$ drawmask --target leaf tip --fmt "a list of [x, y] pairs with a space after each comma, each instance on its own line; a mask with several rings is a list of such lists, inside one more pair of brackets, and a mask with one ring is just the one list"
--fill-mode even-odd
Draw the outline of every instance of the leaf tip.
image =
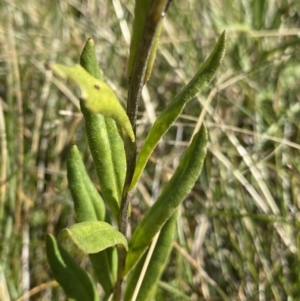
[[226, 30], [224, 30], [221, 35], [218, 41], [219, 48], [221, 53], [220, 58], [220, 63], [221, 63], [224, 57], [226, 49], [227, 43], [227, 34]]
[[89, 38], [86, 43], [87, 44], [91, 46], [95, 46], [93, 45], [95, 44], [93, 39], [91, 38]]
[[45, 238], [46, 244], [50, 242], [53, 238], [53, 235], [49, 234], [50, 233], [47, 233]]

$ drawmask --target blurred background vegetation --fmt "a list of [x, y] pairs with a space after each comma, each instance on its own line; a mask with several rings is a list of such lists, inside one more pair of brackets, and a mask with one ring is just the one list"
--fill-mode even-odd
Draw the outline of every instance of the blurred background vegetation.
[[[195, 127], [204, 120], [209, 132], [209, 148], [203, 171], [194, 188], [181, 207], [177, 235], [169, 265], [160, 282], [156, 300], [300, 300], [300, 243], [299, 239], [300, 219], [300, 122], [300, 2], [296, 0], [194, 0], [178, 1], [174, 0], [169, 8], [152, 77], [143, 92], [138, 127], [138, 148], [142, 145], [145, 135], [158, 114], [194, 74], [211, 51], [220, 33], [226, 29], [228, 36], [228, 47], [224, 62], [212, 84], [187, 106], [182, 116], [165, 137], [153, 154], [136, 192], [132, 209], [132, 227], [136, 224], [175, 169]], [[87, 39], [91, 36], [95, 41], [99, 64], [107, 80], [115, 90], [121, 102], [125, 105], [127, 84], [126, 69], [134, 0], [52, 0], [2, 0], [0, 4], [0, 145], [1, 149], [0, 170], [0, 300], [65, 300], [64, 294], [53, 279], [45, 258], [44, 237], [47, 232], [57, 234], [59, 230], [73, 223], [72, 199], [67, 188], [66, 171], [66, 159], [70, 145], [75, 142], [81, 151], [88, 170], [99, 189], [86, 139], [81, 114], [67, 97], [68, 92], [62, 81], [60, 91], [45, 72], [43, 65], [48, 60], [69, 64], [78, 62], [80, 53]], [[77, 254], [76, 259], [89, 269], [89, 261], [81, 254]]]

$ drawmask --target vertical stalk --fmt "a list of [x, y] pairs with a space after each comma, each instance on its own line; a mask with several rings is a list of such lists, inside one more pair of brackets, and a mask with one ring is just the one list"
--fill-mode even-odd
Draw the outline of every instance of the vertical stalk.
[[4, 208], [6, 199], [7, 187], [6, 179], [7, 175], [8, 157], [7, 141], [6, 128], [4, 114], [1, 97], [0, 100], [0, 134], [1, 156], [1, 162], [2, 162], [0, 174], [0, 224], [0, 229], [1, 233], [3, 233], [2, 228], [4, 216]]
[[[142, 89], [145, 83], [145, 75], [152, 46], [159, 23], [165, 14], [165, 10], [168, 6], [169, 0], [154, 0], [150, 8], [142, 37], [140, 42], [136, 60], [134, 66], [133, 73], [129, 81], [127, 108], [127, 113], [133, 128], [134, 133], [136, 133], [136, 124], [138, 105], [141, 95]], [[128, 189], [131, 182], [135, 167], [136, 161], [136, 143], [128, 140], [125, 143], [127, 167], [127, 171], [126, 176], [121, 204], [121, 218], [120, 229], [123, 234], [126, 235], [127, 223], [127, 211], [131, 195], [128, 193]]]
[[145, 82], [145, 75], [148, 64], [148, 61], [151, 49], [155, 36], [156, 31], [159, 23], [164, 16], [166, 11], [164, 10], [168, 7], [169, 0], [154, 0], [150, 8], [142, 37], [139, 46], [134, 66], [133, 73], [129, 81], [128, 97], [127, 104], [127, 113], [132, 125], [134, 132], [136, 129], [136, 123], [138, 104], [141, 94], [143, 86]]
[[24, 144], [23, 133], [24, 129], [23, 108], [23, 103], [21, 90], [20, 75], [19, 71], [18, 60], [14, 36], [12, 25], [12, 21], [11, 14], [12, 6], [8, 4], [7, 11], [7, 32], [8, 38], [7, 40], [11, 55], [11, 59], [12, 71], [15, 83], [14, 89], [15, 94], [17, 103], [16, 107], [17, 123], [17, 156], [16, 160], [17, 164], [17, 179], [16, 196], [15, 219], [15, 225], [14, 229], [16, 234], [20, 234], [22, 206], [21, 202], [23, 191], [23, 170], [24, 156], [23, 158], [24, 150]]
[[[145, 83], [145, 76], [152, 45], [155, 39], [155, 35], [161, 20], [164, 16], [169, 4], [172, 0], [154, 0], [150, 7], [142, 37], [140, 41], [136, 59], [132, 75], [129, 81], [127, 108], [127, 114], [130, 120], [135, 135], [136, 133], [136, 124], [138, 105], [141, 95], [142, 89]], [[127, 235], [128, 217], [128, 206], [132, 196], [132, 193], [127, 193], [132, 179], [136, 163], [136, 142], [133, 142], [128, 139], [125, 143], [127, 170], [120, 208], [119, 229], [123, 235]], [[115, 294], [115, 300], [119, 301], [123, 300], [123, 274], [126, 257], [126, 252], [124, 248], [119, 248], [118, 251], [119, 258], [118, 267], [118, 277]]]
[[[7, 36], [8, 46], [11, 56], [11, 65], [12, 75], [14, 82], [13, 88], [14, 88], [13, 94], [15, 95], [16, 101], [16, 171], [16, 190], [15, 195], [16, 203], [15, 201], [14, 232], [18, 236], [21, 231], [21, 224], [24, 230], [22, 238], [22, 273], [21, 284], [23, 293], [27, 293], [30, 288], [29, 259], [29, 241], [28, 237], [29, 233], [29, 225], [27, 219], [22, 224], [22, 209], [23, 187], [24, 150], [24, 135], [23, 137], [24, 129], [23, 102], [21, 87], [21, 83], [19, 65], [14, 33], [12, 16], [13, 12], [13, 5], [12, 3], [7, 6]], [[28, 215], [28, 208], [26, 205], [25, 211], [25, 215]], [[27, 297], [25, 301], [30, 300]]]

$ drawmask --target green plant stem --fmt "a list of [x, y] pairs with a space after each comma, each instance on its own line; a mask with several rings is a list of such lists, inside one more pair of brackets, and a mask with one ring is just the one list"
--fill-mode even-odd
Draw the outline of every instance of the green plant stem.
[[124, 247], [120, 245], [117, 246], [118, 256], [118, 273], [117, 282], [115, 288], [114, 299], [115, 301], [119, 301], [123, 300], [124, 283], [123, 282], [124, 278], [123, 276], [123, 272], [125, 265], [126, 257], [126, 253], [127, 253]]
[[[133, 74], [129, 81], [127, 108], [127, 114], [131, 123], [135, 135], [136, 132], [136, 124], [138, 104], [144, 83], [146, 70], [151, 49], [159, 23], [164, 15], [169, 4], [170, 0], [154, 0], [149, 11], [146, 24], [139, 47], [138, 52], [137, 59], [134, 66]], [[127, 192], [134, 173], [136, 162], [136, 142], [129, 141], [129, 139], [126, 139], [125, 144], [127, 170], [120, 208], [119, 229], [124, 236], [126, 237], [128, 221], [128, 207], [132, 194]], [[115, 294], [115, 300], [120, 301], [123, 297], [122, 286], [123, 288], [123, 273], [125, 265], [126, 254], [124, 249], [118, 249], [119, 260], [118, 269], [118, 277]]]
[[[144, 83], [146, 70], [147, 69], [148, 61], [151, 50], [152, 44], [155, 38], [155, 34], [162, 16], [164, 15], [168, 0], [154, 0], [148, 13], [147, 20], [140, 44], [139, 46], [137, 58], [135, 62], [132, 76], [129, 80], [129, 84], [127, 106], [127, 114], [132, 125], [134, 133], [136, 133], [136, 124], [138, 105]], [[124, 235], [126, 234], [127, 224], [127, 210], [130, 199], [130, 196], [127, 192], [132, 179], [136, 163], [136, 143], [130, 143], [129, 140], [125, 147], [126, 151], [127, 171], [124, 187], [121, 208], [121, 214], [122, 226], [121, 230]]]
[[149, 56], [151, 51], [152, 44], [154, 40], [156, 31], [158, 27], [160, 21], [163, 16], [168, 5], [169, 0], [154, 0], [149, 10], [146, 23], [139, 47], [136, 61], [135, 62], [132, 76], [129, 81], [128, 97], [127, 106], [127, 113], [131, 122], [134, 132], [136, 128], [136, 123], [138, 104], [141, 94], [142, 89], [144, 84], [145, 74], [147, 68]]
[[[138, 104], [144, 83], [146, 70], [151, 49], [159, 23], [164, 15], [165, 11], [168, 6], [169, 0], [155, 0], [150, 7], [144, 31], [141, 40], [132, 76], [129, 81], [127, 108], [127, 114], [131, 122], [134, 133], [136, 132], [136, 124]], [[128, 206], [131, 196], [128, 192], [128, 188], [131, 182], [136, 164], [136, 142], [125, 141], [125, 145], [127, 166], [127, 170], [121, 205], [121, 215], [119, 224], [120, 230], [126, 237], [127, 223], [127, 216]]]
[[[172, 0], [155, 0], [150, 7], [144, 31], [139, 46], [137, 58], [134, 65], [133, 73], [129, 80], [128, 98], [127, 105], [127, 114], [131, 123], [135, 135], [136, 132], [136, 124], [138, 105], [144, 83], [145, 83], [145, 76], [151, 51], [152, 45], [155, 39], [155, 35], [161, 20], [164, 16]], [[125, 145], [127, 169], [120, 209], [119, 229], [126, 237], [128, 218], [128, 207], [132, 194], [127, 192], [132, 180], [136, 164], [136, 143], [126, 138]]]

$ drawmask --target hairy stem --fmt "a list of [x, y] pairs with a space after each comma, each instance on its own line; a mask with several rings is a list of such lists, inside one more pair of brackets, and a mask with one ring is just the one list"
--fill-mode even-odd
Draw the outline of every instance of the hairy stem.
[[[133, 73], [129, 81], [128, 97], [127, 104], [127, 114], [130, 120], [134, 133], [136, 133], [136, 124], [138, 105], [143, 87], [145, 82], [145, 75], [150, 54], [155, 35], [158, 25], [165, 13], [169, 3], [172, 1], [168, 0], [155, 0], [151, 5], [147, 17], [147, 19], [143, 34], [140, 42], [136, 60], [134, 66]], [[128, 193], [128, 189], [132, 180], [136, 164], [136, 143], [129, 141], [125, 141], [126, 158], [127, 168], [120, 209], [119, 225], [119, 229], [125, 237], [127, 233], [128, 217], [128, 206], [131, 200], [132, 194]], [[123, 294], [122, 290], [123, 284], [123, 273], [125, 265], [126, 253], [124, 249], [118, 249], [119, 260], [118, 265], [118, 277], [115, 294], [115, 301], [121, 301], [123, 298]]]

